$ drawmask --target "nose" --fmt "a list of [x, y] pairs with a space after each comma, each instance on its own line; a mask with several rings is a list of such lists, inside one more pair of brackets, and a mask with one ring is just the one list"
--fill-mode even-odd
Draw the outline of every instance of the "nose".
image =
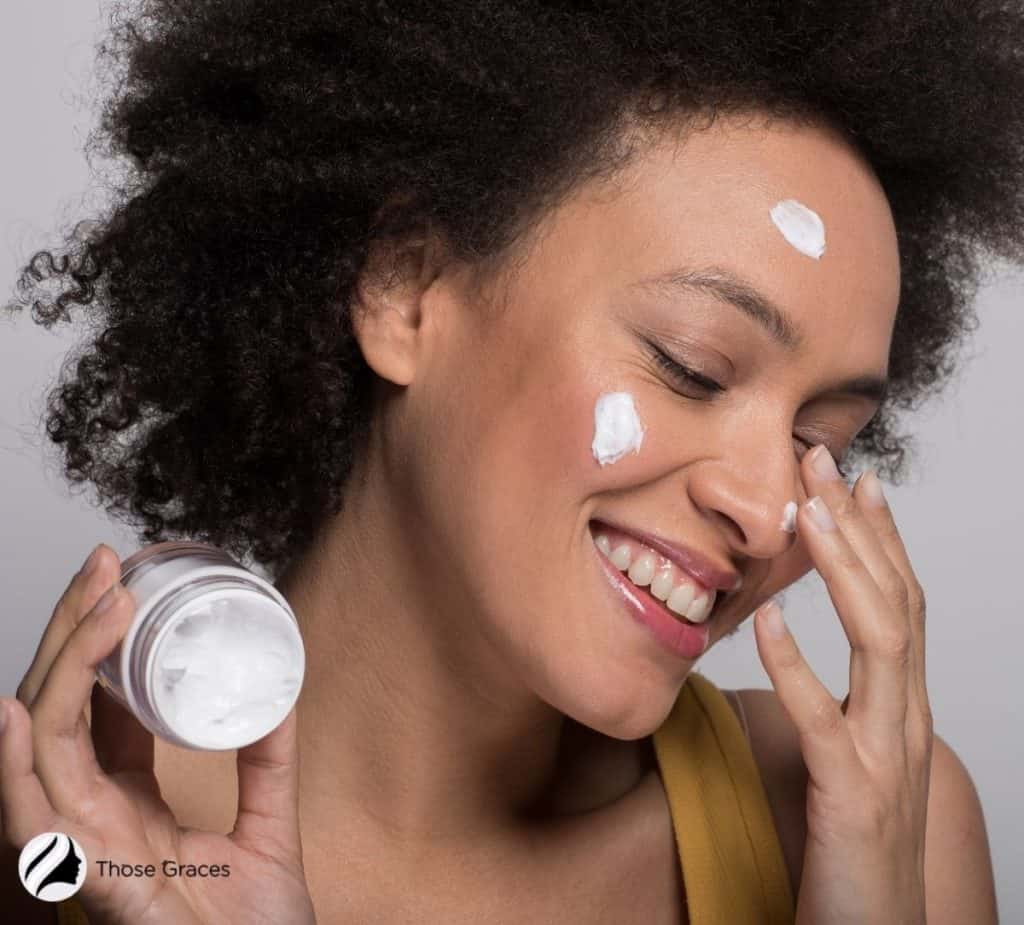
[[771, 559], [791, 548], [795, 534], [783, 529], [786, 505], [791, 501], [799, 504], [805, 499], [795, 457], [784, 458], [779, 455], [760, 455], [747, 450], [728, 459], [707, 460], [691, 468], [688, 489], [693, 504], [724, 533], [737, 553], [751, 558]]

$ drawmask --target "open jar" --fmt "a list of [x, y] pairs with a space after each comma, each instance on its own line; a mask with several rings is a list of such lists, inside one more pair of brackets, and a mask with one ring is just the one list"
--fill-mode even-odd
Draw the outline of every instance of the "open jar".
[[127, 635], [97, 667], [98, 682], [117, 700], [131, 711], [150, 732], [176, 745], [201, 750], [237, 749], [266, 735], [285, 719], [298, 697], [304, 675], [305, 655], [297, 621], [287, 601], [271, 584], [245, 568], [224, 551], [209, 544], [187, 541], [158, 543], [141, 549], [122, 562], [120, 581], [135, 599], [136, 613]]

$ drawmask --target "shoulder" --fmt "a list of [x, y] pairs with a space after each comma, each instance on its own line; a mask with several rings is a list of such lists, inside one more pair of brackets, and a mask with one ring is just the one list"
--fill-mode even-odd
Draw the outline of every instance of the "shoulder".
[[964, 922], [997, 923], [997, 915], [993, 868], [982, 807], [974, 782], [962, 761], [946, 741], [934, 735], [926, 831], [925, 868], [927, 920], [935, 925]]
[[[926, 835], [925, 872], [928, 923], [996, 922], [996, 902], [992, 864], [982, 808], [975, 785], [963, 762], [945, 739], [935, 733], [930, 774]], [[806, 827], [805, 805], [808, 776], [802, 757], [797, 731], [775, 692], [769, 689], [745, 689], [724, 692], [740, 699], [749, 727], [752, 751], [759, 768], [796, 895], [801, 878]]]

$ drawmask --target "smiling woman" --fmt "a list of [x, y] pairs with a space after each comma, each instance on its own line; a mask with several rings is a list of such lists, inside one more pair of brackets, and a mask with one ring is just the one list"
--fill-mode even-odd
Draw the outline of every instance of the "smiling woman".
[[[68, 586], [14, 700], [5, 700], [0, 748], [0, 812], [13, 850], [43, 831], [64, 831], [118, 865], [226, 866], [230, 877], [89, 878], [61, 916], [88, 914], [90, 923], [457, 921], [917, 923], [994, 922], [991, 858], [971, 780], [933, 729], [924, 668], [924, 593], [873, 470], [849, 487], [835, 464], [866, 463], [894, 480], [904, 470], [905, 438], [896, 421], [953, 372], [983, 258], [1024, 259], [1024, 13], [1005, 4], [667, 3], [374, 3], [284, 0], [147, 0], [117, 5], [102, 53], [112, 85], [94, 140], [126, 160], [129, 172], [107, 214], [71, 229], [63, 252], [38, 252], [24, 269], [15, 301], [48, 327], [80, 308], [98, 331], [49, 400], [47, 424], [70, 480], [92, 482], [111, 510], [133, 515], [145, 542], [195, 538], [267, 567], [300, 621], [308, 655], [299, 708], [269, 737], [236, 753], [184, 753], [152, 738], [92, 684], [93, 668], [125, 633], [134, 611], [123, 593], [94, 604], [118, 576], [118, 559], [107, 546]], [[850, 649], [850, 698], [840, 706], [805, 662], [770, 599], [813, 569], [821, 574]], [[754, 614], [757, 648], [774, 690], [732, 699], [693, 669], [700, 656]]]

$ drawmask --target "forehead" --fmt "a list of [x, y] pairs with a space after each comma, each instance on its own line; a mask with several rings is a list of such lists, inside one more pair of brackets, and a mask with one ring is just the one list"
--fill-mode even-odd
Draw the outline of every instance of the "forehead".
[[[889, 204], [875, 176], [859, 154], [828, 129], [775, 120], [722, 117], [710, 127], [683, 133], [667, 133], [644, 147], [627, 169], [610, 183], [588, 186], [556, 212], [541, 249], [553, 263], [543, 275], [560, 277], [566, 287], [600, 285], [623, 291], [637, 280], [682, 266], [723, 266], [743, 276], [789, 314], [814, 344], [853, 338], [849, 363], [884, 370], [900, 286], [898, 244]], [[792, 198], [815, 211], [825, 226], [826, 251], [818, 260], [792, 246], [770, 217], [773, 205]]]

